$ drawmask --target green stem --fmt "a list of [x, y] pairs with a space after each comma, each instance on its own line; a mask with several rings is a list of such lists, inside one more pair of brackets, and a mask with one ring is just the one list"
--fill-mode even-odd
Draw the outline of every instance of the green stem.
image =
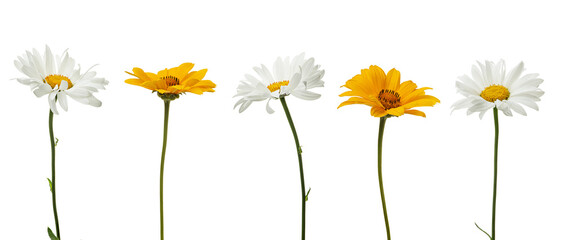
[[60, 238], [60, 234], [58, 216], [56, 204], [56, 185], [55, 164], [55, 141], [53, 129], [53, 113], [50, 109], [49, 112], [49, 130], [51, 149], [52, 169], [51, 184], [52, 200], [54, 216], [56, 227], [56, 235], [59, 240]]
[[387, 117], [381, 117], [380, 120], [379, 128], [378, 141], [378, 174], [379, 186], [383, 211], [385, 222], [386, 227], [387, 239], [390, 240], [391, 238], [390, 234], [390, 230], [388, 218], [386, 205], [383, 185], [382, 172], [382, 148], [383, 136], [385, 124]]
[[302, 197], [302, 229], [301, 240], [305, 240], [305, 231], [306, 221], [305, 223], [306, 217], [306, 201], [307, 196], [305, 192], [304, 176], [303, 167], [302, 157], [301, 153], [302, 153], [297, 134], [295, 127], [293, 122], [286, 102], [285, 97], [281, 97], [280, 100], [281, 102], [288, 121], [293, 134], [296, 146], [298, 156], [300, 176], [300, 180]]
[[493, 110], [494, 115], [495, 133], [494, 154], [494, 178], [493, 193], [492, 214], [492, 229], [491, 240], [495, 240], [495, 231], [496, 209], [496, 203], [497, 181], [498, 159], [498, 146], [499, 132], [498, 111], [497, 107], [494, 107]]
[[164, 168], [165, 156], [167, 141], [168, 123], [169, 111], [170, 101], [168, 100], [164, 100], [164, 121], [163, 140], [160, 173], [160, 234], [161, 240], [164, 240], [164, 223], [163, 202], [163, 184]]

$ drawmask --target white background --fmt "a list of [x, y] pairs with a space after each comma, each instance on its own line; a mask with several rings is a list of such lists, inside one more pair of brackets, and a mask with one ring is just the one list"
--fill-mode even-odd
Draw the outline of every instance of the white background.
[[66, 49], [85, 68], [97, 63], [96, 71], [111, 83], [97, 95], [104, 103], [99, 109], [71, 101], [69, 111], [55, 116], [55, 134], [60, 140], [57, 150], [57, 193], [62, 240], [159, 239], [158, 187], [163, 115], [163, 102], [148, 90], [123, 83], [134, 66], [153, 72], [185, 62], [195, 62], [195, 69], [209, 68], [206, 78], [217, 83], [216, 92], [200, 95], [186, 94], [171, 104], [169, 141], [165, 174], [165, 219], [167, 239], [252, 240], [284, 240], [300, 238], [300, 193], [298, 164], [292, 136], [279, 101], [271, 102], [277, 112], [267, 115], [264, 102], [253, 104], [244, 114], [232, 109], [237, 85], [245, 73], [252, 73], [252, 67], [263, 63], [270, 66], [277, 56], [293, 56], [304, 51], [326, 70], [325, 88], [315, 89], [324, 96], [313, 102], [290, 97], [288, 101], [304, 151], [306, 186], [312, 188], [307, 207], [307, 240], [384, 239], [385, 231], [377, 182], [376, 162], [378, 119], [369, 116], [369, 107], [358, 105], [335, 109], [345, 98], [338, 97], [346, 80], [373, 64], [402, 71], [402, 79], [435, 89], [427, 92], [443, 101], [432, 108], [420, 108], [428, 117], [404, 116], [388, 120], [384, 140], [384, 180], [393, 239], [449, 240], [488, 239], [474, 225], [475, 221], [490, 232], [494, 127], [491, 110], [481, 121], [476, 115], [466, 116], [464, 110], [450, 114], [450, 105], [461, 97], [454, 88], [457, 77], [469, 72], [475, 61], [506, 59], [509, 69], [524, 60], [527, 73], [537, 72], [546, 81], [540, 86], [545, 92], [538, 112], [527, 108], [528, 116], [501, 117], [497, 223], [497, 239], [524, 239], [563, 240], [561, 128], [562, 55], [561, 8], [547, 1], [386, 1], [236, 1], [127, 1], [4, 1], [0, 7], [2, 29], [0, 72], [2, 82], [0, 130], [0, 239], [47, 239], [46, 227], [54, 228], [50, 194], [46, 178], [50, 176], [50, 149], [48, 133], [48, 106], [46, 97], [36, 98], [28, 88], [11, 79], [24, 76], [13, 67], [13, 59], [34, 47], [42, 51], [46, 43], [58, 54]]

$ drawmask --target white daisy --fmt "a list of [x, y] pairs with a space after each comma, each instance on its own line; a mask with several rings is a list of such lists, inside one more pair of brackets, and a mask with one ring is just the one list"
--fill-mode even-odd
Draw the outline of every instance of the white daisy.
[[27, 76], [27, 78], [15, 78], [22, 84], [30, 86], [34, 94], [38, 97], [40, 97], [48, 94], [48, 101], [52, 112], [58, 114], [56, 104], [56, 100], [65, 111], [68, 111], [67, 95], [79, 102], [97, 107], [101, 107], [101, 101], [94, 97], [93, 93], [105, 88], [103, 87], [109, 83], [103, 78], [96, 78], [96, 72], [88, 70], [81, 75], [80, 66], [75, 70], [75, 60], [68, 55], [67, 51], [63, 52], [62, 56], [54, 56], [47, 45], [43, 56], [34, 48], [32, 52], [28, 51], [13, 62], [18, 70]]
[[275, 111], [269, 105], [270, 99], [278, 99], [290, 95], [306, 100], [314, 100], [320, 98], [320, 94], [309, 91], [309, 89], [324, 86], [324, 82], [321, 80], [324, 75], [324, 70], [320, 70], [320, 66], [314, 64], [314, 58], [304, 59], [305, 54], [303, 53], [290, 60], [289, 56], [284, 59], [278, 57], [273, 66], [273, 73], [263, 64], [259, 67], [253, 67], [259, 78], [249, 74], [245, 74], [245, 79], [241, 81], [237, 89], [237, 94], [233, 97], [243, 97], [237, 101], [234, 107], [240, 106], [239, 112], [243, 112], [255, 101], [259, 101], [268, 100], [266, 107], [267, 112], [271, 114]]
[[465, 75], [461, 76], [456, 83], [457, 91], [466, 97], [456, 102], [452, 106], [452, 111], [463, 108], [467, 108], [467, 115], [478, 112], [480, 119], [490, 109], [496, 107], [500, 110], [507, 116], [512, 116], [512, 110], [523, 115], [527, 115], [521, 104], [536, 110], [540, 109], [536, 103], [544, 93], [544, 92], [537, 87], [543, 82], [543, 79], [538, 78], [539, 74], [533, 73], [521, 76], [525, 69], [523, 61], [506, 74], [505, 63], [503, 59], [496, 63], [489, 61], [485, 61], [485, 64], [479, 62], [472, 67], [471, 76]]

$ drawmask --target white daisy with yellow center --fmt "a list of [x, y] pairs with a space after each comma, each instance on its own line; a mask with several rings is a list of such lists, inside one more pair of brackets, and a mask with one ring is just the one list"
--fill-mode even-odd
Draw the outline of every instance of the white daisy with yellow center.
[[538, 88], [543, 81], [543, 79], [538, 78], [539, 74], [534, 73], [522, 75], [524, 70], [524, 63], [520, 62], [519, 64], [506, 74], [505, 63], [503, 59], [496, 63], [489, 61], [485, 61], [485, 63], [478, 62], [472, 67], [471, 76], [465, 75], [461, 76], [456, 83], [457, 91], [465, 97], [452, 105], [452, 111], [460, 109], [467, 108], [467, 115], [478, 112], [480, 119], [490, 109], [496, 107], [508, 116], [512, 116], [512, 110], [526, 116], [526, 112], [522, 106], [523, 105], [539, 111], [538, 105], [536, 103], [544, 93], [543, 91]]
[[58, 114], [56, 103], [57, 100], [64, 111], [68, 111], [67, 95], [73, 99], [81, 103], [97, 107], [101, 106], [101, 101], [94, 97], [93, 93], [105, 88], [103, 87], [109, 83], [103, 78], [96, 78], [96, 72], [89, 70], [81, 74], [80, 66], [75, 70], [75, 60], [68, 55], [67, 51], [63, 52], [62, 56], [54, 56], [48, 46], [46, 46], [45, 53], [43, 56], [34, 48], [32, 52], [28, 51], [13, 62], [18, 70], [27, 76], [27, 78], [16, 78], [20, 83], [30, 86], [36, 96], [40, 97], [48, 94], [48, 101], [52, 112]]
[[314, 58], [304, 59], [305, 54], [303, 53], [290, 60], [289, 56], [284, 59], [278, 57], [273, 66], [273, 73], [263, 64], [259, 67], [253, 67], [259, 78], [249, 74], [245, 74], [245, 79], [241, 81], [237, 89], [237, 94], [233, 97], [242, 97], [235, 103], [234, 109], [239, 106], [239, 112], [243, 112], [254, 102], [268, 100], [266, 107], [267, 112], [271, 114], [275, 111], [269, 105], [270, 99], [278, 99], [290, 95], [306, 100], [314, 100], [320, 98], [320, 94], [309, 91], [309, 89], [324, 86], [324, 82], [321, 80], [324, 75], [324, 70], [320, 70], [320, 66], [314, 64]]

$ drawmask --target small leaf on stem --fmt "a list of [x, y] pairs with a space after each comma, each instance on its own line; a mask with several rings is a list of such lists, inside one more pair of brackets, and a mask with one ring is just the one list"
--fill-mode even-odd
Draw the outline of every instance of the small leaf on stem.
[[47, 179], [49, 183], [50, 190], [52, 193], [52, 182], [48, 177]]
[[489, 239], [493, 239], [492, 238], [488, 233], [478, 226], [476, 222], [475, 221], [475, 226], [489, 237]]
[[54, 234], [50, 228], [48, 226], [48, 234], [51, 240], [58, 240], [60, 239], [56, 236]]

